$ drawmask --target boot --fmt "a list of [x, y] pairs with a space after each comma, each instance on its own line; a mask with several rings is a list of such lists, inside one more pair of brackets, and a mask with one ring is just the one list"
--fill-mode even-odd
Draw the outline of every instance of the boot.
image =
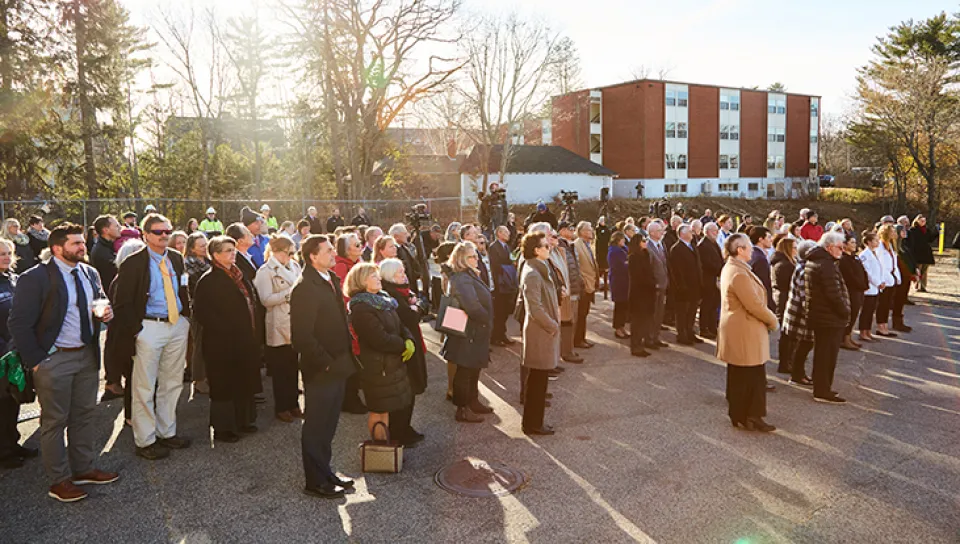
[[476, 423], [483, 422], [484, 418], [471, 412], [467, 407], [458, 407], [455, 416], [456, 421], [461, 422], [472, 423]]
[[861, 349], [855, 344], [854, 344], [850, 336], [852, 335], [846, 334], [841, 345], [841, 348], [849, 350], [856, 350]]

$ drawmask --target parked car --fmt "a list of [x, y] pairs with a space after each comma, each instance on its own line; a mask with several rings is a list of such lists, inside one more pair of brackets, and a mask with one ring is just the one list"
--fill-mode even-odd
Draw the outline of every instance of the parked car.
[[835, 187], [835, 177], [831, 175], [820, 175], [819, 178], [819, 183], [820, 187]]

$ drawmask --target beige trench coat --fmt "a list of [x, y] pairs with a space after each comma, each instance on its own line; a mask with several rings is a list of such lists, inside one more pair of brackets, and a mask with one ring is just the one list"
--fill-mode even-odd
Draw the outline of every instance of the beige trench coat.
[[721, 307], [717, 345], [717, 358], [729, 364], [739, 366], [761, 366], [770, 358], [769, 332], [777, 328], [777, 317], [767, 306], [766, 291], [760, 280], [751, 270], [748, 264], [733, 258], [728, 258], [720, 275]]

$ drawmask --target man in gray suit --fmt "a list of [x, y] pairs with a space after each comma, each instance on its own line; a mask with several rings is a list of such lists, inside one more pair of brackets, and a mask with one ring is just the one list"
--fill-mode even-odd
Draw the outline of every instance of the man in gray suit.
[[653, 322], [650, 331], [650, 336], [647, 340], [646, 347], [650, 349], [658, 349], [669, 345], [659, 339], [659, 334], [663, 320], [666, 301], [666, 292], [669, 285], [669, 278], [667, 262], [667, 250], [664, 246], [663, 240], [665, 227], [662, 221], [658, 219], [650, 223], [647, 228], [649, 236], [648, 248], [652, 256], [652, 265], [656, 287]]

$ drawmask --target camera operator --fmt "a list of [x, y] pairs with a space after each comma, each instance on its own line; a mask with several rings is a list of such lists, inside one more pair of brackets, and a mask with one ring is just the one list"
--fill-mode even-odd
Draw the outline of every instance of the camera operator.
[[551, 212], [543, 201], [539, 201], [537, 204], [536, 211], [530, 214], [524, 221], [524, 232], [526, 232], [530, 225], [540, 222], [548, 222], [555, 231], [558, 223], [556, 216]]
[[569, 191], [561, 190], [559, 196], [561, 201], [564, 205], [564, 209], [560, 217], [560, 223], [567, 222], [572, 224], [576, 224], [576, 203], [579, 199], [578, 191]]
[[498, 227], [507, 224], [507, 213], [506, 190], [500, 188], [499, 184], [495, 183], [491, 183], [489, 189], [489, 194], [484, 196], [483, 192], [478, 194], [480, 202], [479, 219], [482, 229], [489, 239], [493, 239], [493, 235]]

